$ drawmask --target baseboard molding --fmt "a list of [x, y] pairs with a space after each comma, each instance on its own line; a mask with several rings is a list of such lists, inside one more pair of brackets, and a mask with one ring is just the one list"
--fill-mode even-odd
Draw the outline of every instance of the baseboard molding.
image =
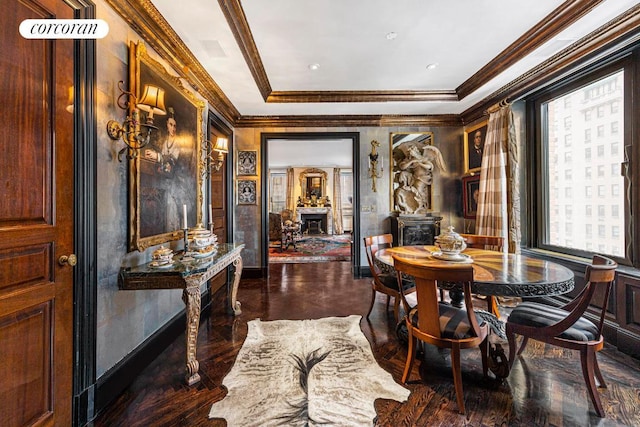
[[157, 332], [152, 335], [117, 364], [98, 379], [96, 383], [95, 394], [95, 409], [94, 418], [100, 414], [114, 399], [118, 397], [145, 368], [181, 334], [185, 332], [186, 318], [186, 312], [184, 308], [180, 313], [162, 326]]
[[257, 267], [259, 268], [243, 268], [242, 273], [242, 278], [245, 279], [255, 279], [266, 278], [267, 276], [267, 269], [265, 268], [261, 268]]

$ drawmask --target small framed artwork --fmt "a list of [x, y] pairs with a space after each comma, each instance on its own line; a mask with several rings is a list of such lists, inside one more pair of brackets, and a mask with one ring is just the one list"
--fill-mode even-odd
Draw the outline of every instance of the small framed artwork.
[[475, 219], [477, 214], [479, 190], [480, 176], [478, 175], [474, 175], [470, 176], [462, 177], [463, 193], [463, 216], [467, 219]]
[[238, 170], [237, 174], [247, 176], [253, 176], [257, 175], [257, 151], [238, 151]]
[[467, 173], [479, 172], [481, 168], [482, 158], [484, 151], [485, 139], [487, 135], [488, 123], [489, 122], [485, 121], [465, 130], [464, 135], [464, 172]]
[[257, 194], [256, 181], [252, 180], [238, 180], [237, 185], [238, 201], [238, 205], [253, 205], [257, 204]]

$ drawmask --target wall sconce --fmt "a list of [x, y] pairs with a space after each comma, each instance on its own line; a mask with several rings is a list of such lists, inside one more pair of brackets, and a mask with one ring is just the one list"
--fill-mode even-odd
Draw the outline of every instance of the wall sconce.
[[[371, 151], [368, 156], [369, 158], [369, 166], [368, 170], [369, 176], [372, 180], [372, 191], [377, 193], [376, 180], [382, 177], [383, 167], [383, 159], [382, 155], [377, 153], [377, 148], [381, 144], [375, 140], [371, 140]], [[380, 171], [378, 171], [378, 164], [380, 164]]]
[[203, 176], [210, 176], [211, 173], [219, 171], [224, 162], [224, 154], [228, 154], [228, 139], [223, 137], [218, 137], [212, 147], [211, 141], [204, 141], [202, 149], [201, 169]]
[[[107, 124], [107, 133], [112, 140], [117, 140], [121, 139], [126, 145], [118, 154], [118, 160], [122, 161], [121, 155], [126, 152], [126, 158], [131, 159], [137, 157], [139, 150], [145, 147], [149, 142], [152, 131], [158, 129], [153, 124], [153, 115], [165, 115], [166, 111], [164, 103], [164, 90], [154, 85], [145, 85], [142, 97], [138, 103], [135, 95], [129, 91], [125, 91], [122, 86], [124, 82], [119, 80], [118, 87], [121, 92], [117, 100], [117, 105], [128, 112], [127, 116], [122, 124], [119, 123], [115, 120], [110, 120]], [[144, 123], [140, 122], [139, 115], [139, 109], [148, 113]], [[145, 134], [141, 128], [147, 129]]]

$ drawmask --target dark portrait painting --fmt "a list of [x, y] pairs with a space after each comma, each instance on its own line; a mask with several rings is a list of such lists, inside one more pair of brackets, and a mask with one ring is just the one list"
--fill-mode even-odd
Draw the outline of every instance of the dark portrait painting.
[[[137, 187], [133, 193], [137, 198], [132, 204], [137, 221], [132, 228], [134, 249], [143, 249], [149, 246], [180, 238], [174, 233], [182, 228], [182, 206], [187, 205], [187, 225], [192, 228], [199, 221], [200, 203], [200, 175], [198, 171], [198, 158], [200, 151], [203, 103], [182, 86], [179, 79], [168, 74], [164, 68], [142, 52], [139, 53], [138, 69], [139, 81], [136, 87], [139, 95], [146, 84], [152, 84], [165, 90], [166, 115], [154, 115], [154, 124], [158, 129], [154, 131], [149, 143], [144, 147], [133, 161], [135, 165], [133, 177]], [[141, 113], [141, 119], [145, 120], [145, 113]]]
[[486, 122], [484, 122], [465, 131], [465, 144], [464, 149], [465, 169], [465, 173], [480, 171], [482, 163], [482, 158], [484, 154], [484, 147], [488, 126]]
[[479, 175], [474, 175], [472, 176], [467, 176], [462, 178], [463, 186], [463, 216], [467, 219], [475, 219], [477, 215], [479, 193], [480, 177]]

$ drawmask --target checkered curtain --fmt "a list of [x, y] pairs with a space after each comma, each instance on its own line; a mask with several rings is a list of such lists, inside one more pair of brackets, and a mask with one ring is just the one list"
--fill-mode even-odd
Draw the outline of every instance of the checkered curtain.
[[342, 207], [341, 184], [341, 168], [333, 168], [333, 200], [332, 202], [333, 210], [334, 234], [343, 234], [344, 232], [342, 221]]
[[476, 234], [507, 236], [508, 250], [511, 254], [519, 251], [520, 231], [520, 224], [518, 174], [518, 149], [513, 115], [510, 106], [506, 106], [490, 114], [487, 133], [485, 141], [480, 178], [480, 187], [476, 225]]
[[295, 210], [296, 203], [294, 201], [295, 192], [294, 177], [294, 170], [291, 166], [287, 169], [286, 184], [287, 185], [286, 192], [286, 209]]

